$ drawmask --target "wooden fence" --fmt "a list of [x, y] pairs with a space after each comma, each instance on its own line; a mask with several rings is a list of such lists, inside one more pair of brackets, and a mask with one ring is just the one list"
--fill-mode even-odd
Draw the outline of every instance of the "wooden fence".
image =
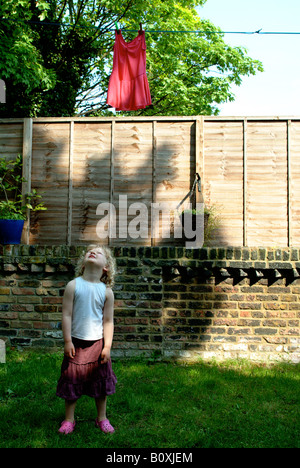
[[[220, 218], [220, 224], [211, 242], [215, 245], [248, 246], [300, 246], [300, 118], [277, 118], [189, 116], [183, 117], [128, 117], [8, 119], [0, 119], [0, 156], [13, 158], [20, 152], [24, 156], [24, 175], [28, 182], [23, 190], [34, 188], [44, 192], [43, 199], [48, 210], [32, 217], [24, 232], [23, 242], [33, 244], [81, 244], [99, 240], [96, 229], [98, 221], [102, 218], [97, 211], [98, 204], [109, 203], [116, 207], [117, 238], [104, 241], [114, 245], [161, 245], [181, 242], [163, 235], [167, 227], [161, 222], [159, 239], [153, 239], [151, 232], [151, 206], [156, 203], [174, 207], [182, 201], [191, 188], [196, 171], [200, 174], [205, 203], [209, 207], [214, 206]], [[147, 208], [149, 227], [146, 236], [135, 239], [125, 233], [131, 222], [137, 224], [139, 211], [136, 203], [143, 203]], [[132, 208], [132, 213], [119, 210], [120, 196], [127, 197], [127, 206]]]

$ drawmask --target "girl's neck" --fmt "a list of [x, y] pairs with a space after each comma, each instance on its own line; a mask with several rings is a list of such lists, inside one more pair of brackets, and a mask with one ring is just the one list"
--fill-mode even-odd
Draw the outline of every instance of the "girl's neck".
[[84, 280], [85, 280], [92, 283], [100, 283], [100, 279], [102, 275], [103, 272], [99, 271], [99, 269], [96, 270], [96, 271], [85, 268], [82, 276]]

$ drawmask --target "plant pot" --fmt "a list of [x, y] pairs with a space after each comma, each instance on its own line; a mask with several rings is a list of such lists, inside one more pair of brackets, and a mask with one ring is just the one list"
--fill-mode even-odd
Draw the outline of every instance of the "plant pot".
[[[202, 226], [205, 232], [206, 229], [208, 224], [209, 215], [211, 214], [207, 213], [204, 213], [204, 218], [202, 214], [198, 214], [186, 212], [180, 215], [180, 219], [183, 229], [183, 236], [185, 240], [190, 240], [188, 241], [194, 242], [196, 238], [196, 234], [193, 238], [187, 238], [185, 235], [185, 231], [184, 229], [185, 225], [185, 221], [189, 227], [194, 231], [196, 230], [197, 222], [197, 216], [202, 217], [205, 220], [202, 222], [201, 218], [200, 219], [200, 227], [202, 224]], [[203, 227], [203, 223], [204, 222], [204, 225]]]
[[20, 244], [21, 240], [22, 232], [24, 224], [24, 220], [14, 220], [0, 219], [0, 244]]

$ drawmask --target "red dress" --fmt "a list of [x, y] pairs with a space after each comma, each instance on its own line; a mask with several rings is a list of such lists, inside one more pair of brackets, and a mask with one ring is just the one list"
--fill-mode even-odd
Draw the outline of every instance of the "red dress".
[[117, 110], [129, 111], [144, 108], [148, 105], [151, 105], [151, 98], [148, 81], [146, 73], [146, 52], [145, 31], [140, 31], [137, 37], [128, 43], [124, 39], [121, 32], [115, 34], [115, 39], [113, 63], [113, 68], [109, 82], [107, 98], [107, 104], [113, 107]]

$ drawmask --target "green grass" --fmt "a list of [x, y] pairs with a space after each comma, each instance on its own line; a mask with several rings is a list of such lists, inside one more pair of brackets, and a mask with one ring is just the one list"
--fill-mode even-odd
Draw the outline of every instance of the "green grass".
[[269, 366], [257, 365], [242, 361], [218, 363], [177, 364], [171, 363], [148, 363], [144, 361], [117, 361], [112, 364], [118, 379], [116, 394], [108, 397], [108, 416], [116, 429], [113, 435], [103, 434], [94, 427], [95, 404], [92, 398], [82, 397], [78, 402], [76, 412], [77, 425], [74, 433], [66, 436], [57, 432], [64, 415], [64, 402], [55, 395], [57, 380], [59, 376], [62, 354], [46, 354], [34, 352], [20, 352], [8, 350], [6, 364], [0, 364], [0, 447], [21, 448], [29, 447], [38, 448], [64, 448], [87, 447], [110, 448], [236, 448], [240, 447], [285, 448], [300, 447], [299, 410], [299, 366], [284, 364]]

